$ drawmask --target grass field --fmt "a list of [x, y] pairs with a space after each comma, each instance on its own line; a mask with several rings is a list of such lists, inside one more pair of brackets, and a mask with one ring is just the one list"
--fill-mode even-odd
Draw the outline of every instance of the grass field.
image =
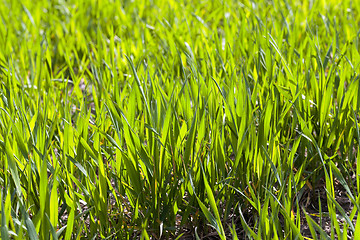
[[0, 0], [0, 185], [1, 239], [284, 239], [360, 239], [360, 218], [357, 218], [360, 204], [360, 167], [357, 163], [360, 147], [360, 67], [360, 6], [356, 1], [294, 0], [231, 1], [165, 0], [131, 1], [101, 0]]

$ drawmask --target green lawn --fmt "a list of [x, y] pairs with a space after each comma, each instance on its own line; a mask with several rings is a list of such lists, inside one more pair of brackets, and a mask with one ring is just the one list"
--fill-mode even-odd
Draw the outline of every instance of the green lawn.
[[0, 0], [0, 213], [1, 239], [287, 239], [360, 239], [360, 220], [357, 216], [360, 203], [360, 166], [356, 163], [360, 150], [360, 53], [360, 6], [357, 1], [293, 0], [234, 1], [116, 0]]

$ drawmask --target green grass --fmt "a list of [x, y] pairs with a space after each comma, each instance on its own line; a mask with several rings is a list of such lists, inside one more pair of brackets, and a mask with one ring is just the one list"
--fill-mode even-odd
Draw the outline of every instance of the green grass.
[[1, 239], [210, 239], [215, 235], [220, 239], [360, 239], [360, 223], [357, 217], [360, 203], [360, 167], [357, 163], [360, 141], [359, 118], [360, 110], [359, 43], [360, 5], [355, 1], [270, 0], [256, 1], [166, 1], [44, 0], [34, 1], [0, 0], [0, 187]]

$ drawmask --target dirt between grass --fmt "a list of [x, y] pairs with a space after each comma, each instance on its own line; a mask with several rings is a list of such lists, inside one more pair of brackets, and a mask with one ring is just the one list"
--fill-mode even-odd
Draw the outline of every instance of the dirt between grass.
[[[322, 229], [325, 234], [329, 236], [334, 235], [335, 239], [338, 239], [336, 231], [332, 226], [327, 203], [327, 194], [325, 186], [325, 180], [321, 179], [316, 187], [311, 190], [307, 187], [306, 191], [302, 196], [300, 200], [301, 209], [300, 210], [300, 217], [301, 227], [300, 232], [303, 237], [313, 239], [306, 217], [304, 212], [314, 220]], [[339, 181], [335, 180], [334, 181], [335, 200], [344, 211], [349, 218], [354, 206], [353, 204], [347, 195], [345, 188], [341, 185]], [[231, 239], [233, 238], [229, 229], [233, 220], [236, 225], [236, 230], [239, 239], [248, 239], [246, 233], [241, 224], [240, 217], [235, 217], [235, 213], [234, 216], [228, 218], [230, 222], [223, 223], [224, 229], [228, 238]], [[185, 240], [196, 239], [194, 229], [182, 229], [183, 236], [179, 239]], [[198, 233], [200, 239], [208, 240], [219, 239], [220, 238], [215, 230], [207, 234]], [[255, 219], [251, 209], [249, 209], [243, 213], [248, 224], [253, 227]], [[346, 220], [337, 208], [336, 215], [341, 230], [343, 230]], [[357, 213], [351, 221], [354, 227], [357, 219]], [[347, 234], [347, 239], [353, 239], [355, 236]], [[320, 234], [319, 231], [315, 230], [318, 238], [320, 238]], [[279, 216], [280, 221], [284, 223], [283, 216]], [[355, 182], [355, 174], [350, 181]]]
[[[335, 230], [332, 226], [328, 208], [327, 199], [327, 192], [325, 186], [325, 181], [326, 180], [322, 179], [319, 185], [313, 191], [309, 190], [306, 199], [306, 203], [303, 207], [305, 211], [324, 231], [328, 236], [334, 235], [336, 240], [338, 237]], [[344, 211], [349, 218], [354, 206], [353, 204], [347, 195], [345, 188], [341, 185], [339, 181], [335, 180], [334, 183], [335, 200]], [[312, 236], [304, 213], [301, 211], [301, 232], [304, 237], [312, 238]], [[346, 223], [346, 220], [338, 209], [336, 209], [337, 219], [341, 229], [341, 231]], [[357, 219], [357, 213], [351, 221], [354, 227]], [[352, 239], [355, 237], [349, 234], [346, 239]], [[355, 181], [355, 175], [352, 176], [351, 182]], [[320, 237], [319, 231], [316, 236]]]

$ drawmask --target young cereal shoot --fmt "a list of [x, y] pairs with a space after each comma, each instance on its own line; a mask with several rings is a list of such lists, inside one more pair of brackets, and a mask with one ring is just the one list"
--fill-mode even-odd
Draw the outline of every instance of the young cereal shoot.
[[360, 201], [360, 165], [356, 164], [360, 151], [360, 41], [358, 28], [360, 21], [360, 5], [351, 0], [338, 1], [308, 0], [256, 0], [178, 1], [44, 0], [34, 1], [0, 0], [0, 239], [62, 239], [345, 239], [360, 239], [360, 222], [358, 216]]

